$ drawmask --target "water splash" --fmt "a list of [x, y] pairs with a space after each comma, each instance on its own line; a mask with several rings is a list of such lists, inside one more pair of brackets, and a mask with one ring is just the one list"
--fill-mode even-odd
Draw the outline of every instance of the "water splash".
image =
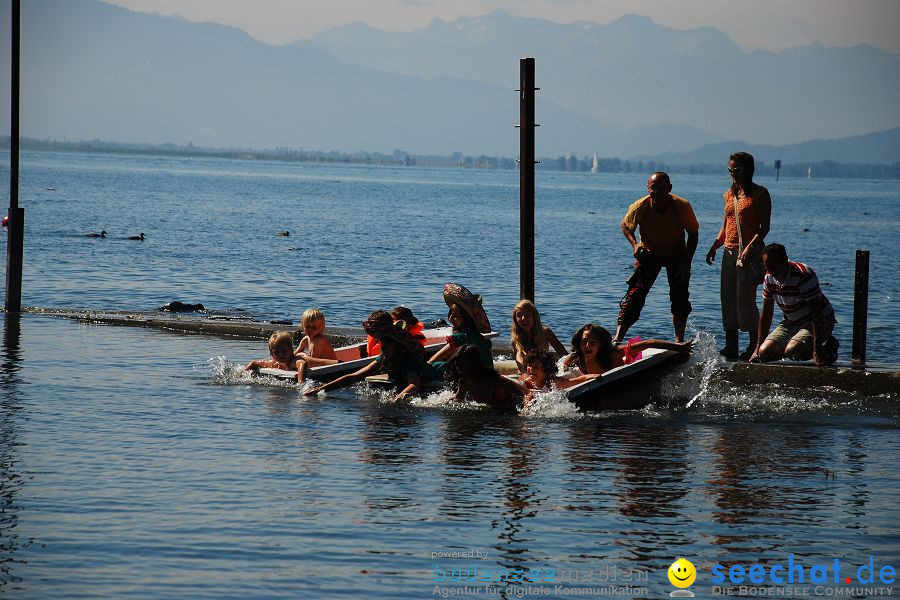
[[520, 410], [520, 415], [528, 417], [535, 417], [557, 419], [583, 418], [585, 415], [579, 410], [577, 406], [569, 401], [566, 393], [562, 390], [552, 390], [547, 392], [538, 392], [534, 393], [532, 400], [529, 404]]
[[296, 382], [280, 379], [270, 376], [255, 374], [243, 370], [243, 364], [234, 363], [225, 356], [216, 356], [208, 359], [205, 365], [194, 367], [195, 371], [201, 371], [215, 385], [257, 385], [273, 387], [283, 387], [287, 388], [296, 387]]
[[[702, 398], [709, 388], [714, 376], [725, 362], [717, 350], [715, 336], [705, 331], [696, 331], [695, 336], [695, 343], [691, 359], [687, 364], [693, 370], [694, 376], [684, 378], [680, 381], [674, 380], [673, 384], [681, 384], [682, 389], [673, 390], [682, 395], [689, 395], [684, 392], [693, 391], [685, 408], [690, 408], [697, 400]], [[668, 391], [664, 385], [663, 390], [664, 394]]]

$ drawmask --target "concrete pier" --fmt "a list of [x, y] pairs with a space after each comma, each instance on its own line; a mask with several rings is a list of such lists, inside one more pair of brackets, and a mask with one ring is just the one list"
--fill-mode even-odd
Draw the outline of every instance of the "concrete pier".
[[[831, 367], [816, 368], [810, 363], [789, 363], [751, 364], [742, 362], [724, 363], [718, 377], [736, 385], [781, 384], [797, 388], [808, 388], [826, 386], [867, 396], [889, 395], [900, 400], [900, 371], [892, 368], [879, 368], [870, 364], [863, 368], [852, 366], [849, 360]], [[230, 339], [265, 340], [276, 331], [298, 331], [298, 323], [255, 321], [240, 317], [206, 315], [195, 313], [170, 313], [155, 311], [108, 311], [93, 309], [62, 309], [29, 307], [24, 310], [32, 314], [46, 315], [105, 325], [145, 327], [180, 333], [210, 335]], [[335, 348], [365, 340], [365, 334], [361, 328], [335, 327], [329, 325], [326, 331]], [[494, 354], [509, 355], [511, 351], [504, 339], [494, 339]]]

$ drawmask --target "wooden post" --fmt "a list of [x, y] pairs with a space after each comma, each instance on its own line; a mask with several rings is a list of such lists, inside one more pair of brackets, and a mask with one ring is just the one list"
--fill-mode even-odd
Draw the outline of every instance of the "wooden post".
[[535, 143], [534, 139], [535, 117], [535, 58], [521, 58], [520, 63], [520, 124], [520, 156], [519, 160], [520, 180], [520, 299], [528, 299], [534, 301], [535, 292], [534, 275], [535, 246], [534, 197]]
[[24, 236], [24, 209], [18, 207], [19, 167], [19, 98], [20, 76], [20, 0], [12, 0], [11, 39], [11, 118], [10, 141], [10, 194], [7, 258], [5, 307], [6, 312], [21, 312], [21, 302]]
[[852, 346], [852, 364], [864, 364], [866, 360], [866, 345], [869, 275], [869, 251], [856, 250], [856, 263], [854, 297], [853, 337]]

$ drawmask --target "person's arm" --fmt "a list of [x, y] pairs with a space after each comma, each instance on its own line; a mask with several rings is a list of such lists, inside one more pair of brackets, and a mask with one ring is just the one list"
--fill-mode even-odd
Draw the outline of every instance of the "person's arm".
[[699, 230], [697, 230], [692, 232], [688, 232], [686, 249], [685, 252], [686, 261], [689, 265], [695, 253], [698, 244], [699, 236]]
[[377, 360], [373, 360], [372, 362], [353, 373], [342, 376], [332, 381], [309, 390], [305, 392], [305, 396], [311, 396], [323, 392], [349, 385], [365, 377], [379, 368], [379, 364]]
[[649, 348], [654, 348], [668, 350], [673, 350], [679, 352], [687, 353], [691, 352], [696, 340], [690, 340], [683, 342], [673, 342], [657, 339], [637, 341], [631, 345], [632, 351], [636, 353]]
[[632, 254], [636, 257], [639, 248], [639, 244], [634, 234], [635, 230], [630, 228], [628, 224], [623, 220], [620, 226], [624, 236], [631, 246], [632, 248]]
[[465, 400], [466, 395], [468, 391], [468, 388], [464, 381], [465, 380], [460, 379], [457, 383], [457, 390], [452, 399], [454, 401], [461, 402]]
[[302, 354], [297, 355], [297, 358], [306, 362], [309, 367], [315, 367], [336, 364], [341, 361], [335, 358], [319, 358], [311, 356], [305, 353], [300, 353]]
[[296, 379], [298, 384], [304, 382], [306, 377], [307, 365], [306, 361], [298, 357], [297, 358], [296, 365], [297, 375]]
[[575, 358], [575, 353], [573, 352], [566, 355], [563, 360], [563, 369], [568, 370], [572, 368], [572, 363]]
[[689, 267], [695, 253], [699, 239], [699, 223], [693, 210], [689, 203], [685, 202], [678, 210], [679, 218], [681, 225], [687, 233], [687, 241], [684, 256], [685, 262]]
[[813, 362], [818, 366], [822, 366], [822, 361], [819, 356], [818, 352], [819, 344], [823, 341], [820, 328], [823, 324], [822, 309], [824, 306], [824, 297], [820, 295], [818, 298], [808, 302], [812, 318], [813, 350]]
[[566, 389], [591, 380], [603, 378], [601, 374], [586, 374], [570, 378], [556, 378], [553, 382], [558, 389]]
[[558, 356], [561, 357], [566, 356], [568, 352], [564, 346], [560, 341], [552, 330], [552, 329], [544, 325], [545, 335], [549, 342], [552, 348], [556, 351]]
[[254, 360], [249, 363], [244, 367], [243, 371], [248, 371], [260, 368], [266, 368], [270, 367], [271, 360]]
[[300, 357], [305, 354], [304, 351], [309, 345], [309, 340], [308, 336], [304, 336], [301, 340], [298, 346], [294, 352], [294, 356]]
[[454, 347], [449, 343], [444, 346], [428, 359], [427, 363], [431, 364], [437, 361], [443, 360], [451, 355], [454, 349]]
[[297, 351], [295, 355], [307, 362], [308, 366], [313, 367], [329, 365], [338, 363], [340, 361], [336, 358], [336, 354], [328, 338], [322, 335], [315, 346], [308, 344], [307, 347], [312, 349], [312, 353]]
[[706, 262], [708, 265], [712, 265], [714, 261], [717, 249], [724, 245], [726, 224], [727, 219], [723, 218], [723, 223], [721, 228], [713, 242], [706, 256]]
[[396, 395], [392, 400], [396, 402], [406, 398], [409, 395], [417, 393], [421, 387], [421, 375], [416, 371], [409, 371], [407, 374], [407, 379], [408, 385]]
[[522, 411], [528, 408], [533, 400], [533, 390], [529, 389], [525, 395], [524, 394], [523, 400]]
[[501, 385], [507, 388], [512, 392], [519, 395], [524, 396], [528, 394], [530, 390], [521, 383], [519, 381], [510, 379], [509, 378], [498, 374], [498, 376], [500, 379]]
[[760, 313], [757, 336], [757, 344], [755, 349], [748, 362], [760, 362], [759, 352], [761, 346], [765, 339], [768, 335], [774, 312], [774, 298], [764, 296], [762, 308]]

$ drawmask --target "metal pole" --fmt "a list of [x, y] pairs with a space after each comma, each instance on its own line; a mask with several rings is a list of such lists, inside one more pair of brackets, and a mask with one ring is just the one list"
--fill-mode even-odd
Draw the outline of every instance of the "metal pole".
[[856, 250], [856, 263], [854, 297], [853, 337], [852, 346], [852, 364], [864, 364], [866, 360], [867, 308], [868, 310], [869, 266], [869, 251]]
[[6, 312], [21, 312], [21, 303], [24, 235], [24, 209], [18, 207], [19, 167], [19, 99], [20, 77], [20, 0], [12, 0], [11, 39], [11, 111], [10, 156], [10, 194], [8, 238], [5, 307]]
[[519, 161], [520, 179], [520, 299], [528, 299], [534, 301], [535, 291], [534, 276], [535, 244], [534, 201], [535, 140], [534, 142], [535, 114], [535, 58], [521, 58], [520, 63], [520, 84], [519, 88], [520, 98], [520, 157]]

